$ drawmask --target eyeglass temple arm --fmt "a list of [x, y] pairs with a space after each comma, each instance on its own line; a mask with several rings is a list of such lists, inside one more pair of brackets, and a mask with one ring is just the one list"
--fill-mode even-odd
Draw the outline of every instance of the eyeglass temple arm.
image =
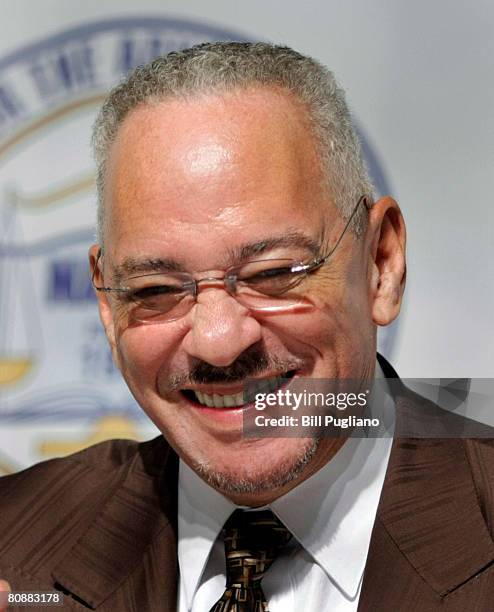
[[332, 255], [339, 245], [343, 238], [358, 209], [360, 204], [364, 204], [367, 210], [370, 210], [370, 207], [367, 201], [367, 195], [362, 195], [359, 199], [350, 216], [347, 222], [336, 243], [330, 251], [330, 252], [323, 257], [319, 259], [314, 261], [310, 266], [311, 268], [319, 266], [326, 262], [328, 258]]
[[96, 272], [98, 268], [98, 264], [102, 254], [102, 250], [100, 246], [97, 254], [93, 270], [91, 277], [91, 282], [93, 287], [96, 291], [108, 293], [114, 291], [124, 291], [124, 289], [107, 287], [98, 287], [95, 282], [95, 278]]
[[125, 293], [129, 290], [125, 287], [122, 288], [120, 287], [104, 287], [106, 286], [98, 287], [95, 283], [95, 277], [99, 261], [102, 254], [102, 250], [100, 246], [97, 254], [91, 278], [91, 282], [94, 289], [99, 292], [106, 293], [114, 292]]

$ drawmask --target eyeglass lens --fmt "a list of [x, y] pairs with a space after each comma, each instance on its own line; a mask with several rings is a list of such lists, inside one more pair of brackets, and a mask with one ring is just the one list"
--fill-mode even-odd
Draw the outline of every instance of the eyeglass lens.
[[[254, 311], [269, 310], [277, 311], [295, 305], [301, 301], [302, 295], [295, 290], [306, 275], [305, 271], [300, 270], [300, 262], [286, 259], [249, 262], [241, 266], [229, 269], [226, 274], [225, 288], [243, 305]], [[129, 312], [134, 320], [144, 322], [148, 320], [172, 320], [185, 315], [195, 302], [195, 282], [189, 274], [152, 274], [125, 280], [126, 291], [120, 295], [119, 301]], [[200, 279], [196, 284], [200, 286]]]

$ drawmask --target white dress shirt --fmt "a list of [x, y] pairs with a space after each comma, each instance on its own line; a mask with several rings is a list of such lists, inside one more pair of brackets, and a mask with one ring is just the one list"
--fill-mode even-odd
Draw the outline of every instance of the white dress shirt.
[[[373, 526], [390, 453], [394, 426], [394, 404], [389, 394], [385, 394], [382, 401], [373, 403], [372, 415], [382, 419], [388, 433], [386, 438], [349, 438], [333, 458], [313, 476], [267, 506], [274, 512], [294, 536], [264, 576], [262, 586], [271, 612], [294, 612], [302, 609], [337, 612], [356, 612]], [[178, 558], [180, 570], [178, 612], [208, 612], [223, 594], [225, 587], [225, 555], [221, 531], [225, 522], [237, 506], [207, 484], [181, 460], [179, 470], [178, 527]], [[380, 367], [375, 376], [381, 379]]]

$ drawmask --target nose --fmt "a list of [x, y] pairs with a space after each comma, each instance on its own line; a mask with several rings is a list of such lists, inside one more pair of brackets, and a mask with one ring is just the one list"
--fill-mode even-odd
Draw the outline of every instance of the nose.
[[240, 354], [261, 339], [261, 327], [259, 323], [248, 311], [231, 296], [223, 290], [213, 289], [205, 289], [198, 295], [197, 302], [188, 315], [190, 328], [183, 339], [183, 347], [189, 355], [215, 366], [224, 367], [234, 362]]

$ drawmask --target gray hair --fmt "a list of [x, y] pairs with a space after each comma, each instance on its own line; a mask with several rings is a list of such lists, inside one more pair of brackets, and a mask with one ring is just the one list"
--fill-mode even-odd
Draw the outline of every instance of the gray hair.
[[[364, 195], [372, 203], [373, 189], [363, 158], [359, 141], [353, 126], [343, 90], [339, 87], [332, 72], [313, 59], [300, 54], [289, 47], [260, 43], [213, 42], [170, 53], [136, 69], [120, 84], [110, 92], [99, 113], [94, 126], [92, 144], [97, 167], [98, 213], [98, 242], [103, 246], [104, 220], [103, 193], [107, 158], [120, 126], [130, 111], [143, 104], [156, 104], [171, 98], [193, 96], [202, 93], [217, 93], [259, 86], [280, 88], [297, 97], [306, 109], [318, 145], [322, 166], [330, 194], [344, 218], [348, 218], [359, 198]], [[361, 209], [354, 219], [353, 226], [358, 236], [364, 228], [366, 218]]]

